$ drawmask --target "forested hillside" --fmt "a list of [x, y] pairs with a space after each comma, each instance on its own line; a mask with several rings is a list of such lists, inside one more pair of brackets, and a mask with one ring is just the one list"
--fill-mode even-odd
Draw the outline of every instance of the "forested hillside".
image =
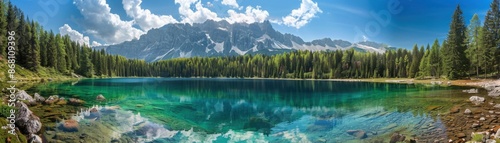
[[9, 59], [7, 55], [7, 43], [8, 31], [15, 31], [16, 52], [15, 59], [17, 64], [35, 72], [42, 67], [51, 68], [61, 73], [69, 75], [74, 73], [88, 77], [135, 76], [188, 77], [251, 77], [274, 78], [313, 78], [317, 79], [336, 78], [378, 78], [382, 77], [389, 78], [397, 77], [402, 78], [441, 78], [456, 79], [473, 77], [498, 75], [500, 60], [500, 21], [499, 0], [493, 0], [491, 7], [486, 16], [483, 25], [476, 14], [467, 27], [459, 5], [453, 15], [447, 40], [440, 43], [437, 39], [432, 45], [415, 45], [412, 50], [401, 49], [391, 50], [381, 53], [359, 52], [355, 50], [317, 52], [305, 51], [298, 51], [270, 56], [260, 55], [252, 55], [202, 58], [198, 57], [173, 59], [149, 63], [142, 60], [127, 59], [118, 55], [110, 55], [102, 50], [93, 50], [86, 45], [80, 45], [76, 42], [70, 40], [69, 36], [64, 36], [45, 30], [36, 22], [24, 16], [23, 12], [9, 3], [2, 3], [0, 7], [0, 41], [3, 48], [1, 55], [5, 59]]

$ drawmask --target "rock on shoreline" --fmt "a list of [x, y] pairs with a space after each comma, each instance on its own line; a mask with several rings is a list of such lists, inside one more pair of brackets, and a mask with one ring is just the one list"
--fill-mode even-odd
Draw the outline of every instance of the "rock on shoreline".
[[[67, 100], [61, 97], [60, 99], [58, 95], [52, 95], [46, 99], [37, 93], [35, 93], [33, 97], [23, 90], [19, 90], [15, 95], [18, 100], [15, 104], [15, 108], [17, 108], [15, 115], [16, 115], [15, 120], [15, 125], [23, 135], [24, 134], [30, 143], [42, 143], [43, 141], [41, 137], [36, 134], [42, 129], [42, 123], [40, 117], [36, 116], [33, 111], [29, 109], [29, 106], [40, 104], [42, 103], [50, 105], [55, 104], [60, 105], [58, 106], [64, 105], [68, 102]], [[85, 102], [82, 100], [74, 98], [70, 98], [69, 103], [72, 105], [83, 105]], [[67, 127], [74, 130], [76, 128], [70, 128], [75, 126], [74, 122], [68, 121]], [[76, 127], [78, 126], [78, 122], [76, 122]], [[42, 116], [46, 116], [42, 114]]]
[[41, 130], [42, 125], [39, 117], [33, 114], [33, 113], [24, 102], [18, 102], [17, 101], [16, 106], [18, 109], [17, 113], [16, 114], [16, 126], [20, 129], [22, 133], [27, 134], [34, 134]]

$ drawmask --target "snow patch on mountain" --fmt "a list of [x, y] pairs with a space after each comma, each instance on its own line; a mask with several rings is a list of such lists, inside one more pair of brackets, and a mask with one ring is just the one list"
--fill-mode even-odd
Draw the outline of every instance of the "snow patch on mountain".
[[224, 48], [224, 42], [220, 42], [222, 43], [215, 43], [214, 50], [218, 53], [219, 53], [223, 52]]
[[244, 55], [249, 51], [252, 49], [245, 51], [240, 50], [238, 47], [233, 46], [230, 51], [230, 52], [233, 51], [240, 55]]
[[370, 46], [359, 44], [357, 43], [352, 46], [354, 46], [367, 51], [372, 52], [383, 53], [386, 51], [383, 49], [375, 48]]
[[184, 52], [182, 51], [180, 52], [180, 56], [179, 57], [183, 58], [187, 58], [191, 57], [192, 50], [188, 52]]

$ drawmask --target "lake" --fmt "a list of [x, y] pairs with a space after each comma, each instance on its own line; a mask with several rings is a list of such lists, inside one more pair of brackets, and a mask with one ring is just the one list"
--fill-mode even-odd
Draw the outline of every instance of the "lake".
[[[469, 97], [460, 91], [466, 88], [454, 86], [447, 87], [407, 84], [330, 81], [296, 80], [246, 79], [215, 78], [111, 78], [109, 79], [85, 79], [77, 82], [49, 83], [41, 84], [28, 91], [40, 93], [42, 96], [57, 95], [67, 98], [75, 97], [87, 101], [86, 106], [95, 110], [81, 110], [72, 118], [79, 122], [79, 130], [75, 132], [68, 132], [59, 128], [51, 129], [59, 135], [51, 138], [63, 140], [61, 136], [82, 136], [91, 141], [108, 142], [130, 140], [141, 142], [240, 142], [249, 140], [255, 142], [387, 142], [393, 133], [403, 133], [408, 138], [417, 138], [423, 140], [432, 140], [438, 138], [446, 138], [446, 128], [440, 120], [439, 115], [448, 111], [456, 102], [464, 100]], [[96, 101], [96, 96], [101, 94], [107, 98], [105, 102]]]

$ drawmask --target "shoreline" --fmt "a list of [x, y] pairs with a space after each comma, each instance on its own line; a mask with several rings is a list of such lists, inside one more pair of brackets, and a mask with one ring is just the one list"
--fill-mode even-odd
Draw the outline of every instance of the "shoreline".
[[[129, 78], [161, 78], [184, 79], [232, 79], [255, 80], [282, 80], [299, 81], [303, 80], [304, 81], [330, 81], [353, 82], [360, 82], [383, 83], [388, 83], [411, 84], [431, 84], [448, 86], [452, 85], [453, 86], [468, 86], [482, 88], [485, 84], [494, 83], [500, 85], [500, 79], [469, 79], [457, 80], [435, 79], [425, 79], [423, 80], [411, 78], [368, 78], [352, 79], [354, 78], [348, 79], [310, 79], [288, 78], [273, 78], [251, 77], [246, 77], [242, 78], [236, 77], [137, 77], [104, 77], [82, 78], [78, 79], [106, 79]], [[441, 82], [441, 84], [434, 83], [436, 82]], [[450, 82], [450, 84], [447, 83]]]

